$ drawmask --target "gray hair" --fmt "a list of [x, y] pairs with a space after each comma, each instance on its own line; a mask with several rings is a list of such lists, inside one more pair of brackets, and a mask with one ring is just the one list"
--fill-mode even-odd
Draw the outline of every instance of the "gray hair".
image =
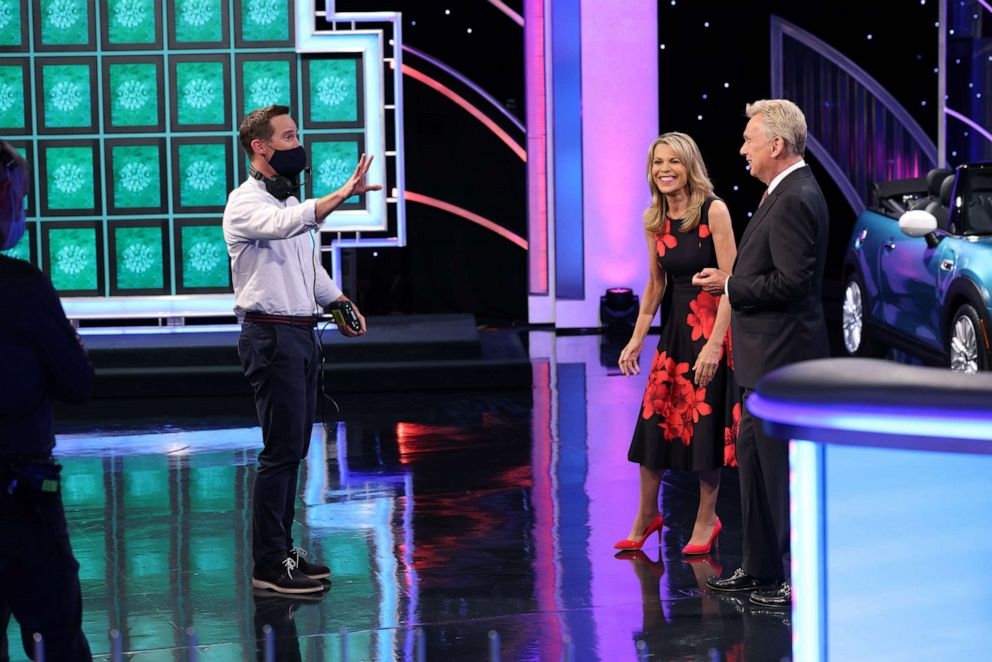
[[784, 99], [762, 99], [746, 105], [745, 113], [748, 118], [752, 118], [758, 114], [762, 114], [764, 126], [769, 138], [780, 137], [784, 140], [788, 152], [794, 155], [802, 157], [806, 149], [807, 131], [806, 119], [801, 109], [794, 102]]

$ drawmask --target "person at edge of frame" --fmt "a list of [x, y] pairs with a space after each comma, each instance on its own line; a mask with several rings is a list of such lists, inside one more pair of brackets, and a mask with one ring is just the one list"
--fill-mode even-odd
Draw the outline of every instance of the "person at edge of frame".
[[[95, 374], [78, 334], [68, 320], [50, 280], [32, 264], [0, 254], [0, 298], [4, 305], [3, 322], [0, 326], [0, 355], [4, 364], [0, 374], [0, 662], [8, 661], [7, 629], [11, 613], [19, 623], [23, 648], [28, 658], [35, 659], [35, 634], [40, 635], [44, 659], [75, 662], [92, 660], [90, 648], [82, 629], [82, 600], [78, 563], [73, 555], [61, 495], [60, 466], [51, 455], [55, 446], [53, 400], [79, 404], [89, 399]], [[0, 251], [15, 247], [25, 233], [25, 201], [29, 176], [28, 164], [11, 145], [0, 142]]]

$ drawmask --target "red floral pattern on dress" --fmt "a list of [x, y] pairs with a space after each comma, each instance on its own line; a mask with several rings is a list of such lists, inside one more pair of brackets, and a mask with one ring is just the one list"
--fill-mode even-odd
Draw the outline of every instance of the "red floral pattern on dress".
[[685, 447], [691, 443], [694, 427], [701, 417], [712, 413], [712, 407], [705, 402], [706, 388], [696, 388], [686, 376], [690, 369], [689, 362], [678, 363], [664, 351], [657, 353], [653, 362], [644, 396], [642, 416], [646, 420], [654, 416], [659, 416], [658, 427], [662, 429], [664, 438], [669, 441], [680, 440]]
[[666, 219], [661, 232], [656, 234], [656, 244], [658, 255], [662, 257], [666, 254], [666, 250], [674, 248], [677, 244], [677, 238], [671, 232], [671, 224], [670, 219], [666, 218]]
[[691, 339], [695, 341], [701, 338], [709, 339], [714, 325], [719, 304], [719, 298], [702, 290], [697, 297], [690, 304], [691, 313], [687, 316], [687, 323], [692, 328]]
[[705, 238], [709, 237], [711, 233], [709, 228], [707, 224], [701, 224], [698, 226], [699, 230], [699, 238]]
[[739, 432], [741, 413], [741, 403], [737, 402], [734, 406], [732, 412], [732, 423], [731, 427], [726, 427], [724, 433], [724, 465], [730, 467], [737, 467], [736, 450], [736, 442]]

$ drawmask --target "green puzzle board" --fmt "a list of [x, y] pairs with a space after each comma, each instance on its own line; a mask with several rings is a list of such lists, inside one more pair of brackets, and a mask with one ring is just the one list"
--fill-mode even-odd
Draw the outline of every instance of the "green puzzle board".
[[[293, 0], [0, 0], [0, 139], [10, 141], [32, 163], [33, 181], [27, 204], [28, 230], [18, 246], [5, 253], [34, 263], [48, 273], [62, 296], [111, 296], [229, 292], [232, 286], [220, 221], [228, 193], [245, 178], [246, 164], [236, 137], [238, 126], [246, 111], [273, 103], [289, 104], [311, 156], [316, 190], [333, 190], [349, 176], [359, 153], [365, 150], [364, 92], [361, 53], [296, 54]], [[343, 208], [363, 209], [364, 201], [353, 197]]]

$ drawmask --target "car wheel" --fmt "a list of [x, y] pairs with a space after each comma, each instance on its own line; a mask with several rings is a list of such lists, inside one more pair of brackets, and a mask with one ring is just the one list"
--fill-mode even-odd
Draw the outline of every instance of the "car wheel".
[[950, 324], [948, 336], [948, 352], [950, 368], [955, 371], [974, 373], [980, 370], [984, 371], [989, 369], [989, 357], [985, 341], [985, 333], [981, 317], [974, 307], [968, 304], [964, 304], [956, 310]]
[[865, 357], [883, 357], [886, 353], [886, 348], [872, 337], [866, 325], [868, 318], [863, 282], [858, 272], [852, 272], [847, 281], [842, 308], [842, 332], [845, 349], [850, 355]]

